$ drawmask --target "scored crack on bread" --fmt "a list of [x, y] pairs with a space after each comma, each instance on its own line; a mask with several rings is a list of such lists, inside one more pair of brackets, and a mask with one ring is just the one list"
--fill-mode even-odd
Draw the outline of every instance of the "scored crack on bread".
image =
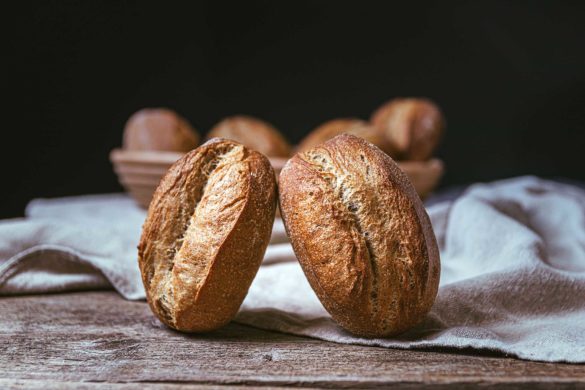
[[367, 337], [381, 337], [399, 334], [420, 322], [431, 308], [437, 293], [440, 269], [439, 255], [435, 237], [428, 217], [420, 199], [406, 176], [391, 158], [374, 146], [357, 137], [345, 134], [336, 137], [318, 147], [295, 155], [282, 170], [279, 180], [281, 214], [296, 255], [312, 287], [327, 310], [338, 324], [352, 333]]
[[259, 267], [270, 239], [276, 205], [276, 184], [273, 170], [266, 157], [236, 142], [215, 138], [185, 155], [172, 166], [159, 184], [149, 208], [138, 249], [140, 269], [149, 305], [160, 320], [172, 328], [183, 331], [200, 332], [217, 329], [231, 320], [240, 306]]

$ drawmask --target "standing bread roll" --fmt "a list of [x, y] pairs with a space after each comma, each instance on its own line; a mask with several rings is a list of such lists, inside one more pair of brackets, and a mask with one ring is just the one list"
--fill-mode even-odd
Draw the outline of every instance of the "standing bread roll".
[[419, 323], [430, 309], [437, 294], [440, 270], [439, 252], [429, 218], [420, 199], [406, 176], [389, 156], [362, 139], [346, 134], [336, 137], [316, 148], [296, 154], [282, 170], [279, 180], [281, 214], [296, 255], [312, 287], [324, 306], [338, 324], [356, 335], [368, 337], [381, 337], [399, 334]]
[[268, 160], [261, 154], [230, 140], [214, 139], [187, 154], [175, 163], [163, 178], [153, 197], [143, 229], [139, 247], [139, 264], [149, 305], [158, 318], [171, 328], [188, 332], [201, 332], [214, 330], [229, 322], [237, 312], [259, 267], [270, 239], [276, 204], [276, 186], [274, 173]]
[[372, 114], [371, 123], [384, 134], [396, 156], [401, 159], [423, 161], [429, 159], [432, 155], [444, 133], [445, 120], [438, 106], [430, 100], [421, 98], [397, 98], [381, 106]]
[[233, 140], [257, 151], [269, 157], [289, 157], [291, 153], [291, 147], [277, 129], [267, 122], [260, 119], [248, 116], [239, 115], [226, 118], [215, 125], [210, 131], [208, 135], [208, 139], [218, 137]]

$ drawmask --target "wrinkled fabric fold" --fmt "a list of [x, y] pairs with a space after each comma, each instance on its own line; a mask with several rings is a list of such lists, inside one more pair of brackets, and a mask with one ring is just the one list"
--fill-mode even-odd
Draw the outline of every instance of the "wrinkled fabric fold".
[[[432, 310], [422, 323], [399, 337], [387, 339], [365, 339], [352, 336], [335, 325], [310, 288], [294, 256], [281, 221], [275, 221], [272, 239], [263, 263], [236, 318], [238, 322], [265, 329], [307, 336], [335, 342], [397, 348], [469, 348], [496, 351], [524, 359], [555, 362], [585, 362], [585, 192], [575, 187], [531, 177], [522, 177], [493, 183], [472, 185], [458, 198], [435, 204], [428, 209], [441, 251], [442, 267], [440, 291]], [[0, 295], [9, 295], [93, 289], [115, 288], [125, 299], [144, 299], [144, 293], [136, 258], [136, 248], [145, 212], [124, 195], [98, 195], [91, 196], [32, 201], [27, 208], [26, 219], [0, 221]]]

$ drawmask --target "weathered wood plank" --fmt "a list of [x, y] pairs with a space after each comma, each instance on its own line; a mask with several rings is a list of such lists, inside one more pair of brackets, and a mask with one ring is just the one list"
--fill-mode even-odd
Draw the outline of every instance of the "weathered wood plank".
[[494, 356], [480, 356], [457, 353], [406, 351], [337, 344], [260, 330], [232, 323], [218, 332], [205, 335], [186, 335], [169, 330], [155, 320], [145, 303], [125, 301], [110, 291], [8, 298], [0, 299], [0, 375], [7, 385], [18, 388], [18, 383], [6, 382], [20, 380], [34, 388], [37, 381], [54, 381], [55, 385], [72, 386], [84, 382], [89, 389], [99, 387], [99, 383], [136, 384], [156, 386], [163, 383], [204, 386], [216, 384], [279, 386], [376, 387], [392, 384], [407, 388], [428, 384], [440, 387], [455, 384], [463, 386], [478, 384], [486, 386], [567, 387], [585, 386], [585, 365], [552, 364], [531, 362]]
[[[49, 389], [102, 390], [108, 389], [121, 390], [161, 389], [178, 390], [199, 390], [216, 389], [219, 387], [223, 390], [240, 389], [244, 386], [240, 385], [195, 384], [183, 383], [150, 383], [146, 382], [130, 383], [87, 382], [71, 382], [53, 381], [49, 382], [40, 380], [16, 379], [0, 379], [0, 389], [7, 389], [47, 390]], [[295, 389], [299, 387], [287, 387], [255, 386], [245, 386], [247, 389], [260, 389], [265, 390], [273, 388], [281, 389]]]

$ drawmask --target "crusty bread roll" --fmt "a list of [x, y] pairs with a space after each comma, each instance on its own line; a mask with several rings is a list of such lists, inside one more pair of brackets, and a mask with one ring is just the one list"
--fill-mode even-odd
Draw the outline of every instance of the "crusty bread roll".
[[384, 133], [398, 159], [423, 161], [431, 157], [444, 132], [445, 120], [438, 106], [430, 100], [421, 98], [397, 98], [383, 105], [372, 114], [371, 123], [377, 128]]
[[260, 119], [248, 116], [239, 115], [226, 118], [215, 125], [210, 131], [207, 137], [209, 139], [217, 137], [234, 140], [269, 157], [289, 157], [291, 153], [291, 147], [277, 129], [267, 122]]
[[166, 151], [187, 152], [197, 147], [199, 140], [199, 135], [192, 127], [187, 120], [183, 118], [173, 111], [165, 108], [147, 108], [137, 112], [130, 117], [125, 126], [123, 140], [123, 148], [130, 150], [147, 150]]
[[259, 267], [270, 239], [276, 204], [276, 184], [273, 170], [266, 157], [233, 141], [214, 139], [187, 154], [175, 163], [163, 178], [150, 205], [139, 245], [139, 264], [148, 301], [152, 310], [162, 322], [175, 329], [188, 332], [202, 332], [214, 330], [229, 322], [237, 312]]
[[281, 171], [279, 182], [281, 214], [296, 255], [312, 287], [326, 309], [340, 326], [357, 335], [367, 337], [383, 337], [399, 334], [419, 323], [430, 309], [437, 294], [440, 270], [439, 252], [429, 218], [420, 199], [406, 176], [392, 159], [377, 148], [360, 138], [345, 134], [336, 137], [316, 148], [296, 154]]
[[387, 153], [392, 153], [390, 146], [382, 132], [375, 127], [368, 124], [368, 122], [355, 118], [340, 118], [327, 121], [316, 128], [311, 132], [302, 140], [297, 149], [299, 151], [305, 151], [311, 149], [324, 142], [338, 135], [345, 133], [350, 134], [362, 138], [375, 145]]

